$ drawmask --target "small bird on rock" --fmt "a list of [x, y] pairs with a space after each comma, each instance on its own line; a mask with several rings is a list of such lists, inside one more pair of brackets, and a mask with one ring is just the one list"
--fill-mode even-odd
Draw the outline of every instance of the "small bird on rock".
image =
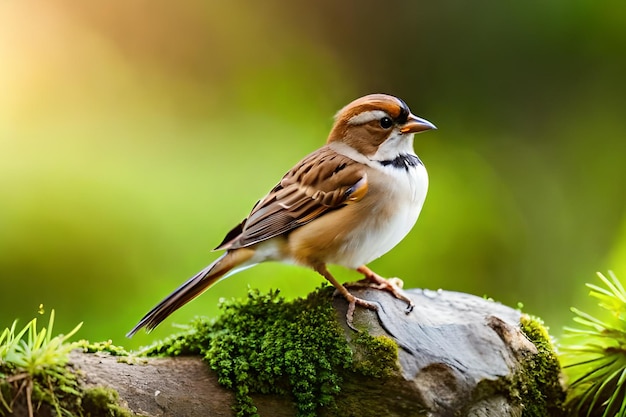
[[385, 290], [408, 303], [407, 312], [412, 310], [413, 304], [397, 285], [373, 272], [365, 265], [386, 253], [399, 243], [413, 227], [419, 215], [427, 193], [428, 179], [426, 169], [413, 150], [413, 140], [416, 133], [436, 128], [433, 124], [412, 114], [403, 100], [386, 94], [372, 94], [354, 100], [338, 112], [326, 144], [297, 163], [264, 198], [257, 202], [248, 217], [230, 231], [216, 250], [227, 250], [224, 254], [184, 283], [146, 314], [126, 336], [131, 336], [144, 326], [149, 332], [176, 310], [199, 295], [220, 279], [261, 262], [278, 261], [312, 268], [327, 279], [348, 302], [347, 323], [351, 328], [356, 304], [376, 311], [376, 304], [354, 296], [328, 272], [326, 264], [335, 264], [359, 271], [373, 287]]

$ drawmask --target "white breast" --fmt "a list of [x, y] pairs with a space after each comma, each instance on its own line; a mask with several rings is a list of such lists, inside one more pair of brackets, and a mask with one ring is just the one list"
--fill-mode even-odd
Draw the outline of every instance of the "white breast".
[[428, 179], [426, 170], [422, 164], [411, 168], [407, 171], [389, 167], [384, 169], [397, 171], [389, 176], [395, 179], [389, 181], [387, 192], [382, 196], [386, 201], [381, 202], [380, 217], [375, 212], [354, 239], [361, 241], [361, 250], [357, 251], [351, 263], [361, 265], [371, 262], [389, 251], [405, 238], [415, 224], [421, 211], [426, 196], [428, 185]]
[[[347, 155], [377, 171], [375, 175], [369, 175], [370, 191], [376, 194], [370, 196], [375, 200], [368, 202], [374, 206], [369, 215], [364, 217], [360, 227], [354, 229], [347, 240], [344, 251], [330, 262], [351, 268], [355, 268], [368, 263], [387, 253], [405, 237], [413, 227], [419, 215], [426, 197], [428, 186], [428, 176], [425, 167], [421, 164], [407, 169], [394, 167], [390, 165], [386, 166], [358, 155]], [[346, 154], [349, 150], [341, 149], [341, 153]], [[410, 153], [414, 154], [411, 148]]]

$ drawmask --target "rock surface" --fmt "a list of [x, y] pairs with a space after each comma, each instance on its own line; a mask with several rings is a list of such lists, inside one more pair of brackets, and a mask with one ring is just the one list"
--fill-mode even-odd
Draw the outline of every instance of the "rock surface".
[[[322, 410], [324, 415], [359, 416], [427, 416], [432, 417], [465, 416], [528, 416], [543, 415], [529, 412], [529, 398], [519, 378], [546, 378], [535, 374], [537, 369], [526, 369], [538, 355], [538, 350], [520, 330], [521, 312], [492, 301], [462, 293], [413, 289], [405, 291], [415, 303], [415, 309], [406, 315], [406, 303], [383, 291], [356, 287], [349, 289], [354, 295], [378, 303], [378, 312], [357, 308], [354, 324], [360, 329], [367, 329], [371, 334], [391, 337], [398, 345], [399, 370], [392, 376], [381, 379], [374, 378], [346, 379], [336, 402], [340, 411]], [[71, 357], [72, 365], [81, 370], [86, 386], [108, 386], [118, 391], [122, 403], [135, 413], [147, 416], [231, 416], [234, 393], [219, 386], [215, 373], [198, 357], [135, 359], [128, 362], [108, 356], [75, 352]], [[295, 416], [295, 409], [289, 397], [273, 395], [252, 395], [261, 416]], [[346, 301], [337, 297], [334, 302], [338, 320], [343, 324], [348, 342], [357, 334], [345, 324]]]
[[[398, 355], [402, 377], [406, 383], [401, 385], [397, 397], [406, 398], [418, 411], [411, 415], [438, 416], [522, 416], [523, 402], [511, 397], [511, 381], [516, 373], [521, 372], [522, 360], [537, 353], [537, 349], [520, 330], [521, 312], [492, 301], [464, 293], [413, 289], [405, 291], [415, 303], [415, 308], [410, 314], [406, 314], [406, 303], [396, 299], [386, 292], [350, 288], [351, 292], [355, 295], [377, 303], [380, 307], [378, 312], [360, 309], [355, 314], [355, 327], [368, 329], [371, 335], [385, 335], [393, 338], [399, 346]], [[346, 303], [336, 298], [334, 304], [341, 320], [345, 316]], [[345, 324], [346, 336], [351, 338], [352, 332]]]

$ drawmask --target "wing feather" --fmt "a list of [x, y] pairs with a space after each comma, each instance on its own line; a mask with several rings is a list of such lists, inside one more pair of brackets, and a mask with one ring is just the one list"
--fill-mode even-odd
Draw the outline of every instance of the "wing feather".
[[293, 230], [329, 212], [362, 199], [367, 193], [368, 185], [365, 171], [361, 165], [325, 146], [306, 157], [284, 176], [268, 195], [256, 204], [248, 217], [239, 225], [229, 232], [224, 240], [217, 249], [232, 249], [249, 246]]

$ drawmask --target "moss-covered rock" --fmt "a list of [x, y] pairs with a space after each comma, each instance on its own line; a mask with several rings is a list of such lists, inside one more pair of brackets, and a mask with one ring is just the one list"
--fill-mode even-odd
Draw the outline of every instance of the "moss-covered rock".
[[[419, 294], [423, 311], [404, 316], [401, 305], [391, 307], [384, 304], [394, 299], [383, 292], [368, 292], [367, 296], [385, 305], [385, 312], [359, 311], [358, 324], [371, 331], [354, 332], [343, 326], [337, 318], [344, 314], [333, 299], [333, 288], [324, 287], [303, 299], [286, 302], [275, 292], [261, 294], [252, 290], [245, 301], [222, 303], [223, 314], [214, 320], [197, 319], [187, 332], [158, 343], [149, 350], [149, 355], [202, 355], [217, 374], [222, 385], [235, 391], [237, 415], [255, 415], [257, 411], [253, 399], [256, 394], [290, 395], [299, 416], [392, 415], [436, 415], [440, 411], [453, 409], [471, 411], [489, 408], [522, 410], [525, 417], [561, 416], [564, 393], [559, 382], [560, 367], [548, 333], [539, 319], [529, 317], [500, 304], [463, 294], [443, 292]], [[483, 371], [473, 371], [472, 378], [482, 374], [484, 379], [476, 379], [476, 388], [454, 385], [464, 379], [463, 368], [485, 366]], [[432, 401], [421, 396], [427, 392], [436, 397], [441, 383], [448, 387], [439, 394], [446, 407], [433, 408]], [[448, 358], [444, 352], [474, 352]], [[500, 358], [500, 363], [483, 362], [485, 358]], [[394, 393], [396, 401], [382, 400], [390, 393]], [[403, 359], [399, 358], [398, 337], [402, 344]], [[509, 358], [502, 361], [498, 349]], [[438, 382], [429, 389], [431, 379]], [[441, 314], [433, 323], [433, 314]], [[476, 318], [468, 318], [470, 310]], [[401, 309], [396, 317], [395, 308]]]
[[29, 415], [31, 408], [37, 416], [114, 417], [129, 417], [134, 415], [130, 410], [120, 405], [118, 393], [112, 389], [100, 387], [84, 389], [78, 384], [76, 377], [68, 367], [59, 377], [45, 380], [38, 376], [32, 377], [24, 374], [4, 375], [0, 380], [0, 415], [7, 415], [24, 416]]
[[221, 384], [236, 391], [237, 403], [234, 407], [239, 415], [255, 415], [257, 410], [251, 397], [252, 393], [289, 395], [293, 398], [299, 416], [316, 416], [321, 412], [341, 415], [334, 400], [346, 375], [355, 374], [370, 378], [379, 378], [389, 375], [397, 366], [397, 347], [394, 341], [386, 337], [373, 337], [361, 332], [353, 340], [354, 351], [349, 346], [332, 305], [333, 288], [324, 287], [304, 298], [288, 302], [278, 296], [278, 291], [262, 294], [255, 290], [250, 291], [246, 300], [239, 302], [224, 302], [222, 306], [223, 314], [215, 320], [196, 320], [189, 331], [159, 343], [149, 350], [149, 354], [179, 355], [184, 354], [201, 354], [217, 373]]
[[523, 362], [522, 371], [516, 374], [512, 388], [519, 391], [517, 395], [524, 399], [524, 417], [557, 417], [565, 415], [564, 406], [565, 392], [561, 384], [560, 373], [561, 369], [555, 349], [549, 334], [541, 319], [527, 315], [522, 315], [520, 321], [521, 330], [537, 349], [537, 355], [530, 355], [520, 358]]
[[95, 387], [84, 390], [81, 397], [82, 413], [85, 417], [131, 417], [135, 415], [132, 412], [126, 408], [120, 405], [119, 396], [116, 390], [103, 387]]
[[[239, 416], [258, 415], [257, 403], [262, 414], [292, 416], [359, 416], [363, 415], [412, 416], [563, 416], [563, 393], [559, 379], [559, 364], [549, 336], [541, 321], [495, 302], [465, 294], [442, 291], [410, 290], [406, 292], [416, 303], [415, 311], [407, 316], [404, 303], [386, 292], [367, 288], [354, 288], [355, 295], [372, 300], [380, 306], [378, 310], [357, 309], [354, 323], [364, 331], [354, 332], [345, 323], [346, 300], [333, 296], [333, 287], [323, 287], [305, 298], [287, 302], [275, 291], [264, 295], [252, 289], [243, 301], [222, 302], [222, 314], [214, 319], [196, 319], [187, 331], [158, 343], [145, 351], [146, 355], [161, 356], [197, 355], [216, 372], [211, 374], [198, 358], [139, 358], [110, 343], [79, 343], [85, 353], [71, 352], [72, 366], [47, 367], [46, 373], [38, 376], [0, 365], [0, 411], [7, 411], [17, 392], [28, 392], [40, 415], [107, 416], [121, 417], [133, 415], [123, 404], [134, 410], [190, 412], [202, 416], [209, 408], [223, 410], [232, 403]], [[22, 407], [16, 415], [27, 415], [24, 394], [13, 408]], [[81, 385], [73, 369], [82, 369], [89, 377]], [[97, 385], [115, 386], [119, 392]]]

